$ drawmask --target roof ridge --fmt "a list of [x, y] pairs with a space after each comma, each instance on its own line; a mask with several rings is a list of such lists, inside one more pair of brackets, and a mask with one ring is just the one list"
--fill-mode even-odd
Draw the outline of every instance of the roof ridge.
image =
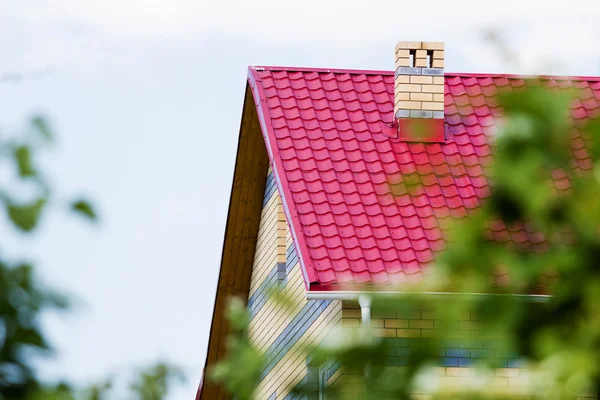
[[303, 72], [333, 73], [365, 74], [366, 75], [394, 75], [394, 71], [380, 70], [365, 70], [355, 69], [333, 68], [322, 68], [300, 67], [278, 66], [249, 66], [249, 69], [259, 72], [264, 70], [273, 71]]
[[[492, 78], [523, 79], [558, 80], [587, 81], [600, 81], [600, 76], [569, 76], [545, 74], [536, 75], [530, 74], [516, 74], [494, 73], [479, 73], [457, 72], [444, 72], [445, 77], [470, 77], [483, 78], [487, 77]], [[390, 70], [370, 70], [335, 68], [321, 68], [301, 67], [279, 66], [249, 66], [249, 69], [259, 72], [264, 70], [271, 71], [304, 72], [331, 73], [343, 73], [354, 74], [394, 76], [394, 71]]]

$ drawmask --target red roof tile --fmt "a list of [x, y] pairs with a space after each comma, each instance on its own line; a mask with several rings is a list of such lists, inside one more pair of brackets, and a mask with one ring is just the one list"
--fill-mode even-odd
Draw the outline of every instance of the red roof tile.
[[[250, 67], [249, 77], [267, 146], [307, 285], [309, 290], [344, 290], [344, 286], [369, 283], [381, 285], [418, 281], [436, 253], [444, 248], [445, 228], [442, 223], [446, 217], [462, 218], [489, 195], [484, 169], [491, 164], [490, 137], [493, 133], [494, 118], [503, 114], [493, 98], [500, 90], [518, 90], [527, 83], [521, 76], [466, 74], [445, 74], [445, 117], [447, 136], [445, 143], [408, 143], [400, 141], [389, 127], [393, 122], [394, 73], [385, 71], [316, 70], [312, 69], [268, 67]], [[600, 115], [600, 78], [562, 78], [544, 77], [549, 86], [581, 88], [581, 97], [571, 105], [573, 119], [585, 119]], [[490, 234], [494, 239], [519, 245], [543, 243], [543, 239], [526, 227], [506, 227], [500, 220], [490, 225]], [[592, 166], [581, 138], [573, 140], [574, 165], [584, 169]], [[569, 182], [557, 170], [556, 189], [569, 189]]]

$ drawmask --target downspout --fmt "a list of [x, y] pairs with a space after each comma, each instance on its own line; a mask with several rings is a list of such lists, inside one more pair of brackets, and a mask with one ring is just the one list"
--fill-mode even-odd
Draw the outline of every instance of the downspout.
[[[361, 321], [362, 327], [367, 329], [371, 327], [371, 308], [372, 300], [370, 296], [363, 294], [358, 296], [358, 301], [361, 308]], [[368, 362], [364, 367], [364, 375], [366, 379], [370, 376], [371, 366]], [[369, 342], [371, 339], [369, 336]]]
[[371, 298], [367, 295], [362, 294], [358, 296], [358, 301], [361, 308], [361, 318], [362, 322], [361, 322], [363, 327], [371, 327], [371, 306], [372, 302]]

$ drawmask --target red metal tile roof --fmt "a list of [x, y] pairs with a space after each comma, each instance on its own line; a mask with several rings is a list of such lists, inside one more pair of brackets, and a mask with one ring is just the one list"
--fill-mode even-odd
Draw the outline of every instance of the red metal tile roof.
[[[448, 217], [463, 217], [489, 194], [484, 170], [492, 162], [490, 142], [495, 126], [495, 118], [503, 114], [493, 97], [501, 90], [516, 90], [528, 81], [522, 77], [505, 75], [445, 74], [445, 116], [447, 139], [445, 143], [409, 143], [400, 141], [390, 126], [393, 122], [394, 73], [386, 71], [330, 70], [274, 67], [250, 67], [249, 78], [266, 142], [308, 289], [312, 291], [348, 289], [358, 284], [397, 284], [419, 280], [436, 253], [445, 247], [444, 220]], [[559, 77], [541, 77], [549, 87], [581, 88], [580, 97], [572, 104], [572, 115], [576, 120], [600, 116], [600, 77], [563, 78]], [[538, 244], [544, 240], [526, 227], [507, 229], [500, 220], [491, 225], [491, 233], [496, 240]], [[581, 138], [573, 140], [574, 159], [580, 168], [589, 168], [591, 162], [584, 150]], [[557, 188], [569, 187], [557, 174]]]

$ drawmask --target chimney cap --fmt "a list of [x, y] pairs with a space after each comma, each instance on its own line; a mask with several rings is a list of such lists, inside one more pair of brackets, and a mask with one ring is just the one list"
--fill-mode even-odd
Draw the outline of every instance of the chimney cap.
[[396, 44], [395, 51], [404, 49], [405, 50], [421, 50], [419, 49], [428, 50], [444, 50], [445, 44], [444, 42], [432, 42], [410, 41], [400, 41]]

